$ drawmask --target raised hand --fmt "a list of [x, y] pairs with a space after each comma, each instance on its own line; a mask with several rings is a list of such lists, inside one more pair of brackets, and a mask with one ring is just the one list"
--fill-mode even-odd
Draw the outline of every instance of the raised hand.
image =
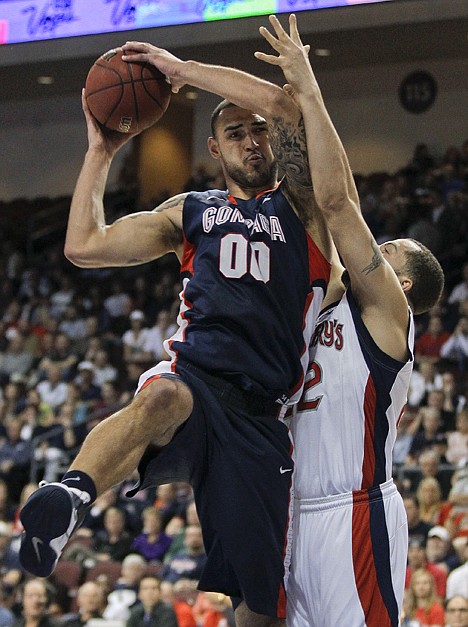
[[283, 88], [287, 93], [293, 97], [305, 87], [309, 88], [312, 84], [318, 86], [308, 58], [310, 46], [302, 43], [298, 30], [296, 16], [292, 13], [289, 18], [290, 35], [286, 33], [276, 16], [269, 16], [269, 20], [274, 30], [275, 36], [265, 27], [260, 27], [259, 32], [279, 55], [268, 54], [258, 51], [254, 53], [256, 58], [270, 64], [281, 67], [287, 81]]
[[122, 46], [123, 53], [122, 60], [129, 62], [145, 62], [155, 66], [167, 77], [171, 84], [171, 91], [176, 94], [185, 83], [181, 76], [181, 71], [186, 62], [185, 62], [166, 50], [148, 43], [129, 41]]

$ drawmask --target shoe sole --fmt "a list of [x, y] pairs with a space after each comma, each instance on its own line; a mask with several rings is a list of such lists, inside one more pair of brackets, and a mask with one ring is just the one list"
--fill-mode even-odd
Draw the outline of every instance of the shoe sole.
[[76, 525], [77, 516], [73, 504], [72, 498], [65, 488], [49, 484], [39, 489], [31, 495], [21, 511], [20, 519], [24, 529], [21, 539], [19, 554], [20, 564], [31, 574], [40, 577], [47, 577], [52, 573], [64, 547]]

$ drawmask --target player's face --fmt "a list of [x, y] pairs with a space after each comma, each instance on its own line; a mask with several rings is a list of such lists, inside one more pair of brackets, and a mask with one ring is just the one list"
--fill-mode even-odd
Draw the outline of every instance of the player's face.
[[264, 118], [247, 110], [235, 106], [231, 106], [222, 110], [216, 122], [216, 139], [211, 138], [210, 149], [212, 156], [220, 160], [229, 186], [229, 179], [244, 189], [264, 190], [274, 187], [277, 177], [277, 165], [270, 146], [267, 123]]
[[401, 273], [406, 266], [407, 259], [406, 254], [412, 250], [420, 250], [419, 246], [414, 242], [409, 239], [396, 239], [384, 243], [380, 245], [380, 249], [383, 255], [386, 260], [397, 274]]

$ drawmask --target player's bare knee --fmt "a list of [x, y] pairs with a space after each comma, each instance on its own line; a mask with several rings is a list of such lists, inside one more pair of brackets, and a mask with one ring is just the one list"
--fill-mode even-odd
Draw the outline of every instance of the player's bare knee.
[[188, 387], [184, 384], [173, 379], [161, 378], [150, 384], [145, 388], [139, 392], [134, 402], [149, 421], [157, 421], [158, 425], [181, 424], [190, 414], [193, 407], [193, 401], [191, 393]]

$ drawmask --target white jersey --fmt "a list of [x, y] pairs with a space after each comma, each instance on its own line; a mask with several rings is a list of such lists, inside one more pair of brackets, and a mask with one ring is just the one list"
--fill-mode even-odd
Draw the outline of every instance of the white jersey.
[[377, 347], [361, 318], [359, 309], [349, 289], [337, 303], [330, 306], [319, 315], [310, 351], [310, 361], [302, 398], [295, 410], [290, 424], [294, 444], [295, 474], [294, 488], [295, 498], [317, 498], [371, 488], [388, 481], [392, 476], [392, 450], [396, 437], [397, 425], [406, 402], [409, 381], [413, 365], [414, 326], [411, 312], [408, 333], [409, 359], [403, 363], [390, 357]]
[[292, 532], [289, 537], [285, 582], [288, 596], [287, 627], [395, 627], [399, 624], [404, 588], [407, 552], [407, 519], [402, 499], [392, 480], [392, 453], [398, 421], [404, 408], [413, 362], [413, 320], [411, 312], [408, 329], [408, 361], [400, 362], [383, 353], [375, 344], [363, 322], [352, 294], [349, 289], [339, 301], [326, 309], [319, 317], [310, 350], [310, 361], [302, 398], [295, 410], [290, 424], [294, 443], [294, 497], [292, 513]]

